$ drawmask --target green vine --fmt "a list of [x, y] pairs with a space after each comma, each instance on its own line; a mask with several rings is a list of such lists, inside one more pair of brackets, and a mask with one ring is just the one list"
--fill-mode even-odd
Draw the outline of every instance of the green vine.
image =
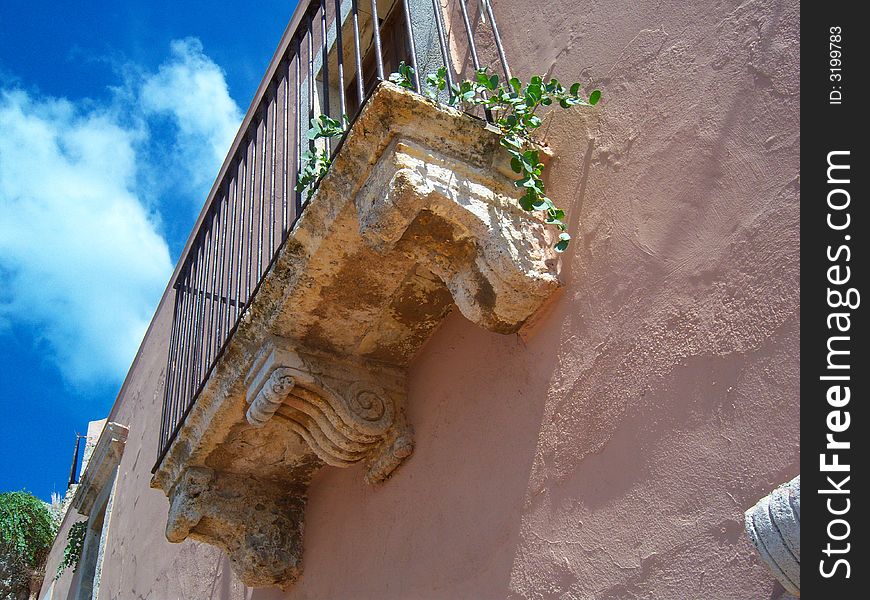
[[[538, 150], [527, 148], [535, 130], [542, 126], [542, 120], [536, 113], [539, 108], [556, 104], [566, 109], [576, 106], [594, 107], [601, 98], [600, 90], [593, 90], [585, 100], [580, 94], [581, 84], [576, 82], [566, 89], [556, 78], [545, 82], [543, 77], [534, 76], [526, 86], [515, 76], [504, 85], [496, 74], [490, 75], [485, 67], [476, 71], [474, 80], [465, 80], [453, 85], [448, 84], [446, 67], [441, 66], [435, 73], [428, 74], [425, 79], [428, 87], [426, 94], [433, 102], [448, 91], [449, 105], [467, 110], [481, 106], [501, 132], [500, 143], [511, 157], [511, 168], [519, 177], [514, 184], [523, 191], [518, 203], [525, 211], [544, 211], [546, 223], [557, 228], [560, 232], [554, 248], [558, 253], [566, 250], [571, 240], [565, 221], [565, 212], [556, 206], [546, 194], [543, 178], [544, 167]], [[317, 183], [327, 173], [330, 163], [329, 142], [303, 154], [304, 165], [297, 179], [296, 190], [310, 195]], [[312, 119], [308, 138], [313, 141], [341, 136], [346, 132], [343, 123], [321, 114], [317, 119]], [[397, 71], [389, 76], [390, 81], [402, 87], [413, 90], [415, 70], [401, 61]]]
[[[496, 74], [489, 75], [487, 68], [477, 69], [474, 80], [464, 80], [449, 87], [447, 80], [447, 69], [442, 66], [436, 73], [427, 75], [425, 79], [429, 89], [425, 94], [434, 101], [449, 88], [449, 104], [467, 110], [479, 106], [489, 113], [502, 134], [500, 143], [511, 156], [511, 169], [521, 177], [514, 184], [523, 191], [518, 204], [526, 211], [545, 211], [547, 224], [557, 227], [560, 232], [554, 248], [561, 253], [567, 248], [571, 238], [567, 231], [564, 211], [556, 206], [546, 194], [542, 177], [544, 168], [536, 149], [524, 149], [536, 130], [542, 125], [542, 120], [536, 113], [539, 108], [556, 104], [566, 109], [576, 106], [593, 107], [601, 98], [600, 90], [593, 90], [585, 100], [580, 94], [581, 83], [574, 83], [567, 89], [555, 78], [545, 82], [543, 77], [533, 76], [525, 87], [518, 78], [513, 77], [504, 85]], [[390, 75], [389, 80], [406, 89], [414, 89], [414, 68], [400, 62], [398, 72]]]
[[0, 597], [18, 597], [19, 593], [28, 589], [33, 577], [41, 580], [44, 563], [54, 539], [56, 528], [46, 504], [40, 499], [25, 491], [0, 493]]
[[[295, 190], [299, 192], [304, 192], [309, 198], [317, 183], [327, 172], [331, 164], [329, 139], [344, 135], [345, 129], [342, 123], [325, 115], [321, 115], [311, 120], [311, 128], [306, 136], [314, 143], [314, 150], [308, 150], [302, 154], [303, 166], [297, 178]], [[321, 139], [328, 140], [321, 146], [316, 143]], [[345, 116], [344, 121], [348, 121]]]
[[87, 529], [88, 521], [82, 521], [73, 524], [68, 531], [67, 540], [62, 559], [57, 569], [55, 579], [59, 579], [63, 572], [68, 568], [75, 570], [81, 558]]

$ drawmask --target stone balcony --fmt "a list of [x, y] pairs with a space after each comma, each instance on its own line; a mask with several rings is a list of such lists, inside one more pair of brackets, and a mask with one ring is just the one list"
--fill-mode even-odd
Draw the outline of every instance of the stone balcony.
[[410, 362], [454, 306], [471, 322], [502, 335], [520, 331], [559, 286], [551, 233], [539, 218], [518, 208], [510, 167], [493, 126], [388, 83], [381, 83], [371, 95], [343, 142], [330, 169], [268, 269], [154, 475], [151, 486], [163, 489], [171, 500], [166, 535], [173, 543], [192, 538], [222, 547], [240, 579], [249, 586], [288, 586], [301, 574], [306, 490], [315, 472], [324, 466], [364, 468], [367, 482], [380, 485], [414, 451], [413, 424], [408, 422], [406, 373]]

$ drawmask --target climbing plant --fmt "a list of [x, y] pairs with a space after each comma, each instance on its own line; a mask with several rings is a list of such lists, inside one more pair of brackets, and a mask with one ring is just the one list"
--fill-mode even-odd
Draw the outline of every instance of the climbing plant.
[[55, 526], [45, 503], [26, 491], [0, 493], [0, 598], [15, 597], [16, 593], [27, 590], [33, 577], [37, 576], [41, 580], [41, 571], [55, 535]]
[[[561, 253], [567, 248], [571, 238], [567, 231], [564, 211], [556, 206], [546, 194], [543, 179], [544, 164], [540, 160], [539, 151], [532, 146], [533, 132], [542, 125], [542, 118], [535, 113], [542, 107], [556, 105], [566, 109], [576, 106], [592, 107], [602, 98], [600, 90], [594, 90], [585, 98], [580, 94], [581, 84], [576, 82], [565, 88], [555, 77], [546, 82], [542, 76], [533, 76], [525, 86], [516, 76], [503, 83], [497, 74], [489, 74], [487, 68], [476, 70], [474, 79], [467, 79], [449, 86], [446, 68], [442, 66], [437, 72], [427, 75], [425, 80], [429, 88], [425, 94], [434, 101], [446, 91], [449, 105], [468, 110], [481, 106], [501, 132], [500, 143], [511, 157], [511, 168], [519, 177], [514, 183], [521, 191], [519, 205], [526, 211], [544, 211], [547, 224], [557, 227], [560, 233], [554, 248]], [[398, 72], [390, 74], [390, 81], [408, 89], [414, 89], [414, 68], [400, 62]]]
[[67, 543], [64, 549], [63, 557], [58, 567], [55, 575], [55, 579], [59, 578], [67, 568], [71, 568], [75, 570], [81, 558], [85, 538], [87, 530], [88, 521], [82, 521], [73, 524], [70, 528], [67, 535]]
[[[487, 67], [477, 70], [474, 79], [467, 79], [451, 85], [447, 82], [447, 70], [444, 66], [426, 76], [427, 96], [434, 101], [446, 94], [450, 105], [467, 111], [481, 106], [501, 132], [500, 143], [511, 157], [511, 168], [518, 176], [515, 185], [522, 191], [517, 203], [526, 211], [544, 211], [547, 223], [559, 229], [558, 239], [554, 246], [556, 251], [563, 252], [569, 245], [571, 238], [565, 222], [565, 212], [547, 196], [543, 179], [544, 166], [539, 152], [531, 142], [534, 131], [542, 125], [542, 118], [536, 113], [540, 108], [555, 105], [566, 109], [577, 106], [592, 107], [602, 98], [600, 90], [594, 90], [586, 97], [581, 96], [581, 83], [573, 83], [567, 89], [555, 77], [546, 81], [542, 76], [533, 76], [525, 86], [516, 76], [503, 83], [497, 74], [489, 74]], [[311, 193], [319, 180], [326, 174], [331, 163], [328, 143], [303, 154], [304, 165], [297, 179], [296, 191]], [[312, 119], [308, 137], [312, 141], [342, 136], [345, 132], [346, 116], [341, 123], [325, 115]], [[397, 71], [388, 77], [391, 82], [408, 89], [415, 89], [413, 68], [401, 61]]]
[[[317, 183], [327, 172], [331, 164], [329, 139], [344, 135], [345, 130], [343, 122], [333, 119], [326, 115], [322, 115], [311, 120], [311, 126], [306, 137], [313, 142], [314, 149], [306, 151], [302, 155], [303, 166], [298, 176], [295, 188], [297, 192], [305, 192], [309, 197]], [[321, 146], [316, 143], [321, 139], [328, 140]], [[347, 121], [345, 116], [342, 121]]]

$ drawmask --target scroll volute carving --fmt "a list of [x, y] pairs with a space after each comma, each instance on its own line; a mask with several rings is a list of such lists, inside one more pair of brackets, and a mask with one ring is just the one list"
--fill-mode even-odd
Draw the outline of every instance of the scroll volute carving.
[[367, 465], [366, 479], [371, 483], [384, 480], [413, 449], [411, 434], [404, 415], [404, 375], [401, 370], [357, 359], [343, 359], [279, 348], [274, 342], [265, 348], [248, 379], [246, 420], [254, 427], [263, 427], [273, 419], [279, 419], [287, 429], [301, 437], [313, 453], [325, 464], [338, 467], [347, 467], [360, 463]]

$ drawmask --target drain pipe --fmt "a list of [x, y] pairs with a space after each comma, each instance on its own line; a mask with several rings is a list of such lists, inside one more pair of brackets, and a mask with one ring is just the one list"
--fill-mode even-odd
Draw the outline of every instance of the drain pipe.
[[786, 590], [795, 596], [800, 597], [800, 475], [790, 481], [780, 486], [769, 495], [764, 497], [745, 513], [745, 526], [747, 534], [758, 552], [773, 574]]

